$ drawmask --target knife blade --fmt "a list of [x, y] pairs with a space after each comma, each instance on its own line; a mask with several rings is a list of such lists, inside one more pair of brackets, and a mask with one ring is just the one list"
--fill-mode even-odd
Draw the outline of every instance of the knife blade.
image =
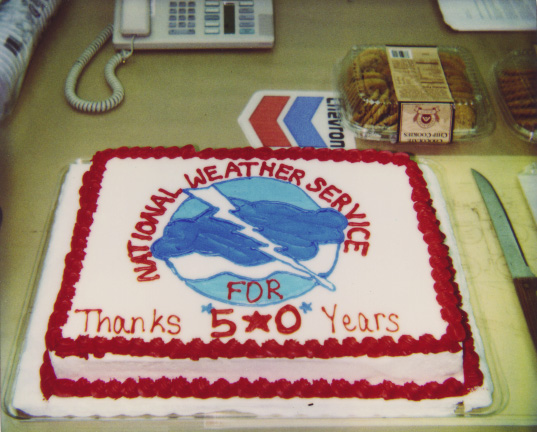
[[530, 269], [528, 265], [508, 216], [496, 192], [490, 182], [480, 173], [472, 169], [472, 173], [482, 196], [491, 219], [515, 286], [517, 295], [520, 303], [533, 341], [537, 350], [537, 278]]

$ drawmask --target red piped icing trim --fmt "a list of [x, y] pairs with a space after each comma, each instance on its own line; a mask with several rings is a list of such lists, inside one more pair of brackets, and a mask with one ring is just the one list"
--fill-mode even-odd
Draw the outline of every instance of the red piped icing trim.
[[[463, 395], [483, 383], [483, 376], [479, 368], [479, 357], [475, 351], [466, 313], [460, 309], [461, 300], [457, 285], [453, 279], [455, 271], [436, 216], [426, 182], [418, 165], [406, 154], [372, 150], [342, 150], [299, 148], [273, 150], [266, 148], [207, 149], [197, 152], [192, 145], [187, 147], [127, 148], [109, 149], [98, 153], [94, 156], [90, 170], [85, 174], [80, 192], [80, 204], [71, 244], [71, 250], [66, 257], [62, 284], [50, 318], [45, 339], [47, 348], [41, 370], [41, 386], [44, 396], [79, 397], [171, 397], [226, 398], [236, 396], [270, 398], [313, 397], [403, 398], [411, 400], [433, 399]], [[448, 323], [446, 332], [439, 340], [428, 334], [416, 339], [407, 335], [396, 340], [387, 336], [376, 339], [368, 336], [359, 342], [350, 336], [339, 343], [335, 338], [321, 343], [314, 339], [303, 343], [290, 340], [281, 345], [272, 339], [260, 345], [252, 340], [241, 343], [233, 339], [225, 342], [216, 339], [208, 344], [196, 339], [184, 344], [179, 338], [166, 342], [159, 338], [151, 340], [80, 336], [75, 339], [62, 337], [62, 326], [66, 323], [85, 255], [85, 251], [107, 162], [114, 158], [126, 159], [179, 158], [207, 159], [310, 160], [391, 164], [406, 167], [419, 228], [428, 247], [435, 290], [443, 319]], [[464, 384], [452, 378], [442, 383], [431, 382], [421, 386], [414, 384], [397, 385], [387, 381], [377, 385], [371, 385], [366, 381], [348, 382], [344, 380], [329, 382], [324, 380], [291, 382], [284, 380], [272, 382], [262, 379], [252, 382], [244, 379], [231, 383], [221, 379], [212, 384], [202, 378], [189, 381], [183, 378], [154, 380], [146, 378], [107, 382], [101, 381], [57, 379], [50, 361], [49, 351], [61, 357], [74, 356], [86, 358], [91, 354], [99, 358], [107, 353], [138, 356], [168, 357], [172, 359], [281, 357], [330, 358], [348, 356], [404, 356], [416, 353], [458, 352], [462, 349], [463, 355]]]
[[242, 378], [234, 382], [229, 382], [222, 378], [212, 383], [204, 378], [197, 378], [190, 381], [181, 377], [171, 379], [164, 377], [157, 379], [141, 378], [137, 381], [131, 378], [121, 382], [117, 380], [104, 381], [98, 380], [91, 382], [84, 378], [75, 380], [46, 377], [47, 381], [43, 380], [43, 371], [53, 374], [50, 358], [46, 352], [42, 369], [42, 386], [44, 395], [48, 398], [52, 395], [60, 397], [129, 398], [142, 397], [151, 398], [155, 397], [164, 398], [176, 397], [181, 398], [191, 397], [203, 399], [218, 397], [225, 400], [232, 397], [268, 399], [277, 397], [285, 399], [296, 398], [361, 398], [365, 399], [380, 398], [387, 400], [403, 398], [414, 401], [460, 396], [467, 394], [467, 387], [455, 379], [451, 378], [442, 383], [432, 382], [421, 385], [410, 383], [399, 385], [387, 381], [374, 385], [365, 380], [350, 382], [342, 379], [330, 381], [323, 379], [309, 381], [303, 378], [293, 382], [283, 379], [271, 382], [263, 378], [252, 381]]

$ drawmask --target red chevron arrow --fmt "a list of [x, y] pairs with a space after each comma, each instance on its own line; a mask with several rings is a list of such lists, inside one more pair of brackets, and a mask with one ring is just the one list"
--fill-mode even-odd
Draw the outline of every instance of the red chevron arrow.
[[289, 96], [264, 96], [250, 117], [249, 121], [256, 133], [263, 146], [270, 147], [290, 147], [291, 144], [278, 124], [277, 119], [290, 98]]

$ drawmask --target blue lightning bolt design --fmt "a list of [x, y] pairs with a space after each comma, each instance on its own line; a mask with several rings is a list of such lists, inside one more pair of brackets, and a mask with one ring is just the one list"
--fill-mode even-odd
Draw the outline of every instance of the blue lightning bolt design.
[[335, 291], [336, 288], [333, 283], [320, 276], [292, 258], [284, 255], [276, 250], [282, 246], [275, 244], [266, 238], [253, 227], [234, 215], [232, 211], [237, 210], [233, 204], [213, 185], [207, 188], [197, 189], [191, 189], [185, 192], [213, 207], [217, 209], [214, 217], [233, 223], [241, 227], [241, 233], [264, 244], [265, 245], [258, 247], [261, 251], [293, 269], [295, 273], [313, 278], [319, 285], [331, 291]]

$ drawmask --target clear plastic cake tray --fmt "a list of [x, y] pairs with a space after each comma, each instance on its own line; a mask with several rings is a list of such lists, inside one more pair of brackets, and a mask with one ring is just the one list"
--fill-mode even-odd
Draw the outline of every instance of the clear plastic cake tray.
[[[495, 384], [498, 378], [495, 372], [493, 348], [484, 344], [472, 314], [470, 314], [470, 324], [474, 335], [476, 350], [482, 360], [481, 368], [485, 376], [485, 382], [480, 396], [487, 395], [491, 398], [487, 406], [479, 407], [471, 394], [462, 404], [454, 399], [452, 408], [439, 407], [434, 400], [420, 402], [420, 415], [409, 414], [409, 408], [415, 408], [415, 402], [398, 400], [300, 399], [242, 399], [234, 398], [220, 400], [185, 398], [136, 398], [119, 400], [88, 398], [61, 398], [54, 396], [45, 401], [40, 389], [40, 369], [45, 349], [45, 334], [49, 317], [54, 304], [62, 276], [64, 258], [70, 247], [70, 236], [57, 236], [53, 226], [74, 226], [81, 180], [89, 165], [81, 162], [68, 167], [62, 187], [62, 202], [57, 204], [57, 209], [66, 204], [72, 211], [56, 212], [51, 217], [50, 228], [28, 297], [17, 345], [12, 355], [12, 366], [4, 401], [4, 409], [12, 417], [23, 420], [161, 419], [179, 422], [184, 425], [201, 425], [208, 427], [227, 427], [244, 425], [249, 427], [310, 426], [329, 425], [336, 418], [352, 426], [354, 419], [367, 419], [374, 424], [408, 424], [409, 417], [431, 418], [430, 424], [438, 425], [442, 418], [467, 418], [488, 416], [500, 410], [505, 401], [502, 387]], [[450, 223], [449, 206], [440, 205], [438, 214], [454, 263], [465, 309], [470, 311], [470, 296], [456, 243], [456, 236]], [[419, 162], [436, 202], [443, 202], [442, 191], [435, 166], [425, 161]], [[381, 419], [378, 415], [379, 408], [383, 414]]]

